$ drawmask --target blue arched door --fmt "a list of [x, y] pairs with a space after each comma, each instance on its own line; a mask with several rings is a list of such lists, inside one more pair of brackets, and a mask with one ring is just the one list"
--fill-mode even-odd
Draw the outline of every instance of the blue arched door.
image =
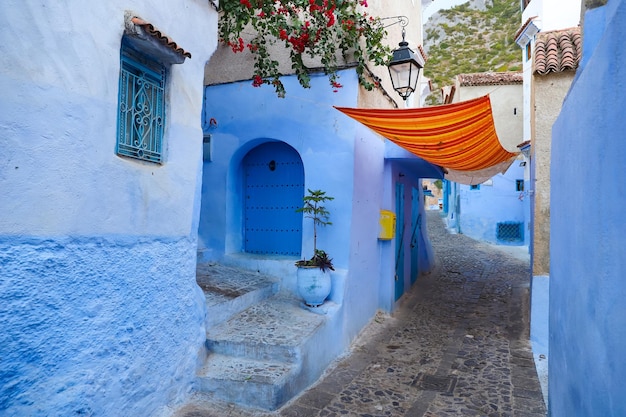
[[244, 252], [260, 254], [300, 256], [302, 237], [302, 214], [295, 211], [301, 206], [304, 193], [304, 171], [302, 161], [298, 153], [290, 146], [282, 142], [267, 142], [251, 150], [243, 159], [244, 189]]

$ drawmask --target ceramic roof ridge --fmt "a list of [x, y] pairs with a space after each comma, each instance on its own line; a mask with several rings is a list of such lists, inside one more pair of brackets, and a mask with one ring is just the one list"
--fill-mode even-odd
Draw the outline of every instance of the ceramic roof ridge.
[[175, 42], [169, 37], [159, 30], [152, 24], [139, 17], [135, 16], [131, 20], [132, 23], [143, 28], [145, 32], [165, 46], [181, 56], [189, 58], [192, 56], [190, 52], [186, 51]]
[[509, 72], [488, 72], [464, 74], [460, 74], [457, 76], [461, 86], [469, 86], [492, 85], [520, 84], [523, 83], [523, 73], [521, 72], [507, 71]]
[[570, 28], [537, 33], [535, 44], [534, 69], [534, 73], [543, 75], [571, 70], [575, 70], [578, 66], [582, 52], [582, 38], [580, 32], [580, 26]]

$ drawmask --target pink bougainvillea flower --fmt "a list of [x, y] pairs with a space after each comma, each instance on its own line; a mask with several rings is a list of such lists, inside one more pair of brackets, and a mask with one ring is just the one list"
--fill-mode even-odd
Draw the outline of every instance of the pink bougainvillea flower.
[[263, 84], [263, 80], [261, 76], [257, 75], [254, 75], [253, 80], [253, 84], [252, 82], [253, 87], [259, 87]]
[[330, 27], [334, 25], [335, 23], [335, 15], [332, 13], [327, 12], [326, 15], [327, 19], [328, 17], [327, 27]]
[[354, 21], [350, 20], [352, 19], [346, 19], [348, 20], [343, 20], [342, 23], [344, 26], [346, 30], [352, 30], [354, 27]]
[[240, 38], [239, 37], [238, 42], [228, 42], [228, 44], [231, 48], [234, 53], [241, 52], [245, 49], [244, 42], [242, 38]]
[[[267, 39], [276, 38], [289, 50], [291, 63], [295, 73], [303, 76], [297, 78], [302, 86], [310, 87], [309, 68], [303, 63], [302, 55], [306, 53], [314, 57], [325, 57], [324, 68], [331, 80], [335, 80], [338, 66], [332, 51], [354, 49], [359, 77], [359, 83], [369, 90], [376, 86], [362, 75], [367, 62], [373, 62], [377, 65], [384, 65], [391, 53], [391, 48], [381, 42], [385, 37], [385, 29], [381, 21], [365, 13], [369, 0], [223, 0], [220, 10], [226, 12], [220, 17], [219, 28], [220, 38], [224, 40], [234, 52], [247, 51], [255, 56], [253, 85], [258, 87], [264, 84], [273, 85], [279, 97], [284, 97], [285, 91], [280, 79], [278, 59], [264, 47]], [[331, 89], [338, 91], [341, 87], [341, 83], [331, 81]], [[250, 37], [249, 28], [255, 29], [255, 38], [246, 42], [243, 40]]]

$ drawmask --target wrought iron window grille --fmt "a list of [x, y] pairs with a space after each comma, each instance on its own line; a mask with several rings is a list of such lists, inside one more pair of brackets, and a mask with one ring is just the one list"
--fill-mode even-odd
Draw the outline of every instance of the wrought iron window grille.
[[497, 227], [496, 236], [498, 241], [509, 243], [524, 243], [523, 222], [498, 222]]
[[136, 51], [123, 41], [121, 55], [119, 94], [117, 140], [116, 153], [120, 155], [154, 163], [162, 163], [163, 140], [165, 123], [165, 100], [166, 66]]

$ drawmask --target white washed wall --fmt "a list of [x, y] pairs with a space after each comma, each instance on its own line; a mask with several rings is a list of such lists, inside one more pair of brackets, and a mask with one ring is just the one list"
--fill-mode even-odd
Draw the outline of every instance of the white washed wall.
[[[156, 3], [145, 0], [107, 2], [6, 0], [0, 14], [0, 188], [0, 400], [0, 415], [58, 416], [77, 415], [150, 415], [184, 398], [194, 374], [198, 352], [204, 340], [204, 299], [194, 280], [202, 154], [201, 112], [203, 67], [216, 45], [217, 14], [207, 1], [193, 0]], [[184, 64], [172, 66], [170, 73], [164, 165], [153, 165], [115, 156], [120, 41], [123, 33], [125, 10], [149, 21], [193, 55]]]

